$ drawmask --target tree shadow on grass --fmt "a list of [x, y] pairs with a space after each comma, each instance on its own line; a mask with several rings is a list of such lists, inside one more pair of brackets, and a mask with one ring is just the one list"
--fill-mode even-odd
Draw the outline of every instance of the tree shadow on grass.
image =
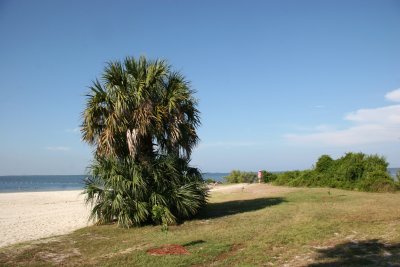
[[384, 243], [377, 239], [373, 239], [371, 240], [367, 240], [356, 242], [348, 242], [336, 245], [335, 247], [318, 250], [319, 255], [317, 259], [321, 263], [315, 263], [308, 265], [309, 267], [346, 266], [400, 266], [400, 244], [390, 244]]
[[285, 201], [283, 198], [277, 197], [275, 198], [261, 198], [246, 200], [239, 200], [231, 201], [216, 203], [210, 203], [202, 210], [198, 214], [194, 219], [210, 219], [222, 217], [230, 215], [233, 215], [241, 213], [254, 211], [262, 209], [271, 206], [277, 205]]
[[206, 243], [206, 241], [202, 240], [194, 240], [196, 241], [192, 241], [184, 244], [181, 246], [187, 247], [194, 246], [200, 244]]

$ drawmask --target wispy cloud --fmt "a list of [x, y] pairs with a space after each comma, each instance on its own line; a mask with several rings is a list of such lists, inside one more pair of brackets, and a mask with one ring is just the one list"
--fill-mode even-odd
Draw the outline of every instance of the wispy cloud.
[[[360, 144], [379, 143], [385, 143], [399, 141], [400, 133], [400, 105], [392, 105], [376, 108], [360, 109], [345, 115], [344, 119], [353, 123], [354, 125], [343, 129], [327, 128], [323, 127], [320, 129], [316, 128], [314, 132], [307, 134], [286, 134], [285, 138], [292, 142], [306, 144], [320, 144], [338, 146], [356, 145]], [[388, 100], [395, 101], [400, 101], [400, 89], [388, 92], [385, 96]]]
[[314, 108], [320, 109], [325, 108], [325, 105], [315, 105]]
[[360, 125], [341, 130], [335, 130], [327, 132], [320, 132], [302, 135], [294, 134], [289, 134], [285, 135], [286, 139], [292, 142], [306, 144], [318, 144], [338, 146], [343, 146], [352, 145], [373, 143], [390, 142], [398, 141], [400, 128], [399, 125], [396, 129], [383, 125], [370, 124], [366, 125]]
[[50, 147], [46, 147], [45, 149], [51, 151], [69, 151], [70, 149], [70, 147], [62, 146], [48, 146]]
[[79, 133], [80, 132], [80, 128], [78, 127], [71, 129], [66, 129], [66, 132], [73, 133]]
[[395, 90], [394, 90], [386, 94], [385, 97], [387, 100], [396, 102], [400, 102], [400, 88]]
[[393, 105], [389, 106], [372, 109], [361, 109], [350, 113], [345, 116], [345, 119], [357, 123], [376, 123], [382, 125], [382, 124], [399, 125], [400, 123], [400, 105]]

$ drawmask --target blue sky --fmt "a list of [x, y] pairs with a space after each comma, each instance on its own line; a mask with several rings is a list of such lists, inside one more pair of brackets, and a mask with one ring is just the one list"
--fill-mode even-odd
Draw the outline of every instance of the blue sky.
[[1, 1], [0, 3], [0, 175], [25, 174], [82, 174], [91, 160], [91, 148], [81, 142], [78, 127], [88, 85], [100, 75], [107, 61], [142, 55], [152, 58], [165, 58], [189, 79], [196, 90], [202, 114], [202, 125], [199, 130], [201, 142], [192, 155], [192, 164], [208, 172], [225, 172], [234, 169], [250, 170], [267, 169], [272, 171], [310, 168], [321, 153], [337, 157], [348, 151], [375, 153], [386, 156], [392, 167], [400, 166], [400, 83], [400, 1], [294, 1], [36, 1]]

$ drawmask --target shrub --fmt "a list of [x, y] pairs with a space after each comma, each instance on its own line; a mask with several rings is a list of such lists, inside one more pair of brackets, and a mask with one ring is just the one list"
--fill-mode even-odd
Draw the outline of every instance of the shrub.
[[[314, 170], [296, 171], [291, 171], [278, 174], [277, 178], [273, 183], [277, 185], [327, 187], [347, 189], [352, 190], [356, 189], [361, 191], [376, 192], [392, 192], [397, 189], [400, 189], [400, 181], [394, 182], [387, 172], [388, 163], [385, 158], [377, 155], [368, 155], [361, 153], [346, 153], [344, 156], [336, 160], [327, 155], [323, 155], [317, 160]], [[400, 178], [400, 173], [396, 175]]]
[[336, 170], [334, 170], [335, 175], [337, 179], [344, 181], [349, 180], [354, 181], [361, 178], [363, 176], [364, 166], [363, 162], [365, 155], [361, 153], [345, 153], [347, 154], [343, 157], [338, 159], [337, 161]]
[[274, 181], [274, 184], [279, 185], [285, 185], [297, 187], [302, 186], [310, 187], [311, 186], [321, 186], [321, 181], [320, 181], [322, 176], [315, 171], [313, 170], [307, 170], [301, 171], [297, 170], [295, 171], [291, 171], [278, 174], [278, 178]]
[[252, 183], [256, 180], [257, 176], [257, 174], [253, 172], [244, 172], [237, 170], [233, 170], [229, 175], [224, 177], [225, 180], [229, 183]]
[[327, 173], [331, 167], [334, 161], [329, 155], [322, 155], [318, 160], [316, 164], [315, 170], [320, 173]]
[[276, 180], [278, 176], [275, 174], [274, 173], [263, 170], [262, 173], [262, 178], [265, 183], [267, 183], [272, 182]]
[[387, 172], [388, 165], [389, 165], [385, 158], [377, 155], [369, 155], [365, 157], [364, 162], [365, 172], [379, 171], [386, 172]]
[[277, 179], [274, 182], [274, 184], [279, 185], [289, 185], [289, 184], [291, 181], [299, 176], [299, 171], [290, 171], [286, 172], [280, 173], [277, 175]]
[[364, 178], [359, 181], [357, 185], [357, 189], [361, 191], [372, 192], [393, 192], [397, 190], [397, 187], [395, 183], [388, 173], [383, 171], [375, 171], [367, 174]]
[[396, 173], [396, 177], [397, 181], [396, 180], [397, 189], [400, 190], [400, 170]]

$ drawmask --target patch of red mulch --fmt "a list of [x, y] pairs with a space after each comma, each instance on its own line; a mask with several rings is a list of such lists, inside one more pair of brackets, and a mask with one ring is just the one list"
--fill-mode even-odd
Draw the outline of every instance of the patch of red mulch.
[[180, 245], [172, 244], [168, 244], [170, 245], [165, 245], [161, 247], [147, 250], [147, 253], [151, 255], [157, 256], [162, 255], [181, 255], [190, 254], [188, 250], [184, 247]]

